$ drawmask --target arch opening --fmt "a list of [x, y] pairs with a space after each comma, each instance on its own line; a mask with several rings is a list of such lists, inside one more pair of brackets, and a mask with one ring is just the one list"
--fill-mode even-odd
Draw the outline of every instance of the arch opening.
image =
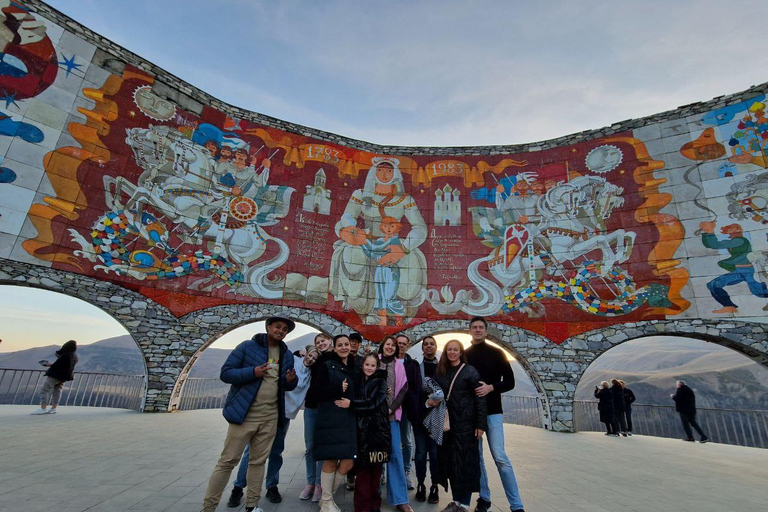
[[[180, 374], [172, 394], [170, 410], [188, 410], [221, 407], [223, 399], [228, 391], [230, 386], [220, 380], [219, 375], [221, 367], [232, 350], [241, 342], [251, 338], [256, 334], [266, 332], [266, 319], [274, 315], [264, 314], [247, 320], [222, 330], [213, 336], [192, 355]], [[285, 341], [290, 353], [301, 349], [306, 345], [312, 344], [315, 336], [326, 330], [305, 321], [298, 321], [290, 315], [283, 315], [295, 321], [296, 329], [287, 335]]]
[[37, 394], [44, 381], [46, 368], [42, 364], [55, 362], [55, 353], [66, 340], [74, 339], [77, 343], [78, 362], [75, 368], [75, 379], [65, 384], [60, 401], [61, 405], [110, 407], [143, 410], [148, 383], [147, 361], [139, 345], [126, 325], [107, 309], [66, 292], [65, 288], [55, 290], [45, 286], [6, 281], [0, 283], [0, 308], [3, 312], [4, 339], [0, 341], [0, 403], [6, 404], [37, 403]]
[[[514, 373], [515, 379], [515, 389], [502, 395], [505, 422], [547, 429], [551, 429], [548, 401], [544, 387], [536, 372], [522, 355], [511, 346], [489, 330], [486, 341], [499, 348], [506, 354]], [[423, 356], [421, 346], [423, 339], [428, 336], [433, 336], [438, 344], [438, 358], [445, 344], [452, 339], [458, 339], [466, 349], [471, 345], [471, 337], [468, 330], [455, 329], [435, 329], [417, 339], [412, 339], [408, 354], [420, 362]]]
[[661, 336], [640, 336], [623, 342], [603, 352], [588, 366], [580, 377], [574, 396], [574, 427], [576, 431], [605, 431], [600, 422], [593, 392], [597, 384], [616, 378], [624, 381], [635, 397], [627, 427], [632, 433], [662, 437], [687, 437], [671, 396], [676, 390], [676, 381], [683, 381], [695, 392], [697, 413], [696, 417], [707, 437], [713, 441], [746, 446], [768, 447], [768, 370], [744, 352], [743, 347], [734, 345], [730, 340], [710, 335], [665, 334]]

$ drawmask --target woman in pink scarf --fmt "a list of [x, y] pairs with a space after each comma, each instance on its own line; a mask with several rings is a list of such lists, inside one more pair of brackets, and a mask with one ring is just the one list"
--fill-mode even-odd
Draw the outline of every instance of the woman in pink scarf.
[[401, 360], [395, 359], [398, 350], [396, 338], [388, 337], [380, 344], [379, 353], [383, 368], [387, 370], [387, 398], [391, 430], [392, 454], [387, 465], [387, 498], [390, 504], [402, 512], [413, 512], [409, 504], [408, 493], [402, 454], [399, 423], [402, 416], [402, 403], [408, 387], [405, 369]]

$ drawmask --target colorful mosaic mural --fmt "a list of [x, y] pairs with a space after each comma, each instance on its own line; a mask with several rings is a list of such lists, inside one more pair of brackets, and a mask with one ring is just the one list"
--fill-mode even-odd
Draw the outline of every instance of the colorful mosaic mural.
[[700, 115], [667, 121], [567, 146], [515, 154], [439, 157], [411, 152], [372, 153], [234, 118], [206, 105], [198, 115], [155, 93], [153, 76], [128, 64], [118, 75], [93, 63], [96, 46], [11, 2], [1, 2], [0, 59], [0, 256], [97, 277], [138, 291], [180, 315], [214, 305], [241, 302], [279, 304], [325, 312], [373, 339], [430, 320], [481, 315], [542, 334], [555, 342], [606, 324], [678, 317], [762, 317], [767, 303], [768, 227], [768, 127], [763, 96]]

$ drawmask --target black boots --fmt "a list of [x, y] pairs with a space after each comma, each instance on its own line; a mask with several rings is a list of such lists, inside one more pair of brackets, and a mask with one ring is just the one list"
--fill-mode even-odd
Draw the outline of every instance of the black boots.
[[235, 508], [239, 506], [241, 501], [244, 494], [243, 492], [243, 488], [236, 486], [234, 486], [231, 494], [227, 503], [228, 508]]
[[439, 503], [438, 486], [433, 484], [430, 488], [430, 490], [428, 498], [428, 503], [432, 504], [436, 504]]
[[417, 491], [415, 495], [415, 497], [416, 501], [421, 502], [425, 502], [427, 498], [426, 493], [426, 488], [424, 484], [424, 483], [419, 482], [417, 486]]

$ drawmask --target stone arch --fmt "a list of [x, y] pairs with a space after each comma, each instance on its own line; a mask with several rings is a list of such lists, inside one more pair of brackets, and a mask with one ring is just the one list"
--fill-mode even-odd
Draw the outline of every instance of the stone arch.
[[[144, 394], [140, 410], [152, 410], [153, 404], [147, 402], [151, 379], [158, 376], [151, 375], [148, 363], [151, 354], [147, 351], [149, 347], [146, 343], [142, 344], [134, 329], [139, 323], [130, 313], [135, 308], [142, 312], [141, 303], [145, 304], [144, 311], [147, 309], [144, 297], [113, 284], [99, 281], [75, 274], [62, 273], [58, 274], [48, 269], [42, 277], [32, 274], [20, 273], [16, 275], [10, 274], [4, 270], [0, 272], [0, 286], [13, 286], [37, 289], [77, 299], [105, 313], [126, 330], [141, 353], [144, 366]], [[99, 293], [94, 301], [94, 285], [97, 283], [101, 284], [100, 288], [108, 293]]]
[[[551, 398], [561, 391], [552, 387], [547, 381], [546, 374], [549, 366], [545, 360], [547, 352], [554, 344], [542, 336], [526, 330], [500, 323], [488, 322], [488, 338], [504, 347], [512, 353], [531, 380], [539, 393], [544, 429], [571, 430], [558, 416], [558, 411], [551, 408]], [[398, 333], [407, 335], [411, 340], [411, 344], [425, 336], [453, 332], [463, 332], [468, 331], [468, 321], [460, 319], [430, 321], [414, 326]]]
[[694, 319], [681, 319], [672, 321], [653, 321], [619, 324], [590, 331], [567, 339], [560, 346], [568, 352], [569, 364], [578, 371], [559, 375], [563, 381], [571, 380], [572, 386], [568, 386], [568, 395], [563, 401], [572, 411], [575, 394], [575, 389], [589, 366], [600, 356], [614, 347], [627, 341], [653, 336], [675, 336], [693, 338], [718, 344], [736, 351], [746, 356], [768, 369], [768, 325], [755, 322], [731, 321], [718, 321]]
[[142, 410], [146, 412], [167, 412], [173, 384], [178, 374], [178, 361], [183, 355], [185, 338], [190, 334], [179, 328], [177, 319], [164, 307], [149, 298], [116, 284], [69, 272], [18, 262], [5, 261], [0, 270], [0, 284], [5, 284], [34, 287], [64, 294], [77, 298], [104, 311], [125, 327], [142, 352], [146, 371], [146, 389]]
[[272, 316], [284, 316], [297, 322], [305, 324], [332, 335], [350, 330], [347, 326], [327, 314], [307, 309], [267, 304], [238, 304], [211, 307], [193, 312], [181, 317], [178, 321], [190, 330], [198, 333], [191, 344], [194, 348], [185, 361], [174, 383], [168, 410], [172, 411], [177, 409], [184, 391], [184, 386], [192, 368], [204, 350], [210, 346], [223, 335], [241, 326], [264, 320]]

